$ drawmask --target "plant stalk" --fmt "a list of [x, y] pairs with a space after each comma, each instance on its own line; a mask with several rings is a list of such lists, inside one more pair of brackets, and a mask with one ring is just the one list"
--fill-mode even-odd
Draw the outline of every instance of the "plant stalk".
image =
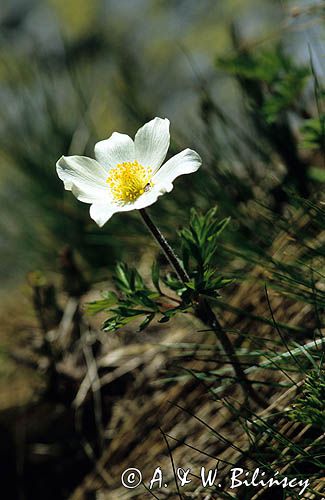
[[178, 277], [182, 282], [187, 282], [191, 280], [188, 275], [182, 266], [179, 259], [170, 245], [159, 229], [152, 220], [148, 214], [145, 209], [140, 209], [139, 211], [142, 218], [144, 222], [160, 246], [169, 262], [174, 269]]
[[[255, 391], [247, 377], [238, 359], [234, 348], [230, 340], [212, 309], [206, 298], [202, 296], [198, 298], [197, 305], [195, 309], [195, 314], [199, 319], [216, 333], [221, 344], [232, 366], [245, 395], [245, 397], [249, 396], [258, 404], [265, 406], [265, 402]], [[145, 224], [163, 251], [170, 264], [175, 271], [179, 279], [184, 283], [190, 281], [190, 277], [184, 269], [178, 257], [166, 239], [147, 213], [145, 209], [140, 209], [139, 212]]]

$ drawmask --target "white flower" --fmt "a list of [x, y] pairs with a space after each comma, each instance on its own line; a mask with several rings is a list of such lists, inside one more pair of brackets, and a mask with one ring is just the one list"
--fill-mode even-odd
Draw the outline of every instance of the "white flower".
[[144, 208], [155, 203], [159, 196], [173, 189], [173, 182], [178, 176], [195, 172], [201, 166], [201, 159], [195, 151], [187, 149], [174, 156], [162, 165], [170, 144], [169, 125], [169, 119], [154, 118], [137, 131], [134, 141], [127, 135], [114, 132], [109, 139], [98, 142], [95, 146], [95, 154], [96, 160], [82, 156], [61, 156], [56, 165], [58, 176], [64, 183], [65, 189], [72, 191], [78, 200], [91, 204], [90, 211], [91, 218], [101, 227], [109, 220], [114, 213]]

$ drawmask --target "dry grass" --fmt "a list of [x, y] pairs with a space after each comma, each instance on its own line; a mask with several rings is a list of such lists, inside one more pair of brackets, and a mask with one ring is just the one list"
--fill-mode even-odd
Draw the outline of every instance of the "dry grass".
[[[310, 426], [294, 422], [287, 417], [285, 412], [295, 399], [302, 381], [298, 373], [290, 374], [296, 384], [289, 388], [275, 386], [288, 382], [287, 375], [279, 370], [248, 367], [249, 378], [271, 384], [256, 385], [265, 402], [265, 409], [250, 405], [252, 418], [245, 431], [240, 418], [248, 415], [240, 384], [231, 382], [218, 393], [210, 391], [219, 387], [215, 378], [213, 384], [194, 375], [199, 371], [223, 369], [225, 374], [232, 374], [231, 368], [227, 363], [213, 333], [201, 331], [202, 325], [189, 314], [163, 326], [154, 325], [144, 333], [136, 335], [133, 329], [126, 329], [124, 333], [109, 336], [98, 331], [98, 319], [75, 317], [79, 301], [69, 298], [59, 328], [50, 332], [50, 343], [64, 353], [57, 365], [58, 374], [73, 380], [75, 384], [73, 403], [77, 417], [84, 411], [94, 413], [101, 452], [95, 452], [90, 441], [83, 440], [81, 444], [93, 467], [70, 496], [70, 500], [87, 500], [92, 493], [101, 499], [153, 498], [142, 486], [131, 491], [121, 485], [121, 474], [127, 468], [136, 467], [141, 470], [145, 484], [149, 482], [156, 467], [160, 466], [165, 473], [164, 480], [169, 486], [168, 491], [155, 492], [159, 498], [178, 498], [175, 488], [170, 452], [177, 467], [189, 468], [193, 471], [191, 487], [182, 489], [183, 498], [218, 498], [201, 487], [198, 477], [201, 465], [210, 470], [219, 464], [220, 478], [226, 478], [231, 467], [239, 465], [250, 470], [255, 469], [249, 433], [256, 434], [260, 417], [275, 425], [278, 433], [292, 442], [300, 443], [311, 431]], [[256, 317], [271, 318], [264, 288], [265, 270], [257, 265], [250, 275], [250, 279], [232, 289], [231, 294], [224, 299], [228, 307], [218, 307], [220, 317], [238, 349], [255, 350], [262, 343], [264, 349], [274, 349], [273, 341], [280, 338], [271, 321], [261, 321]], [[270, 289], [269, 299], [276, 322], [289, 324], [292, 329], [290, 336], [303, 344], [306, 340], [304, 331], [314, 327], [314, 311], [312, 305], [299, 303]], [[1, 407], [15, 407], [23, 401], [27, 406], [40, 388], [30, 383], [41, 368], [38, 362], [38, 371], [23, 368], [12, 373], [10, 389], [6, 390], [3, 378], [0, 400]], [[269, 466], [284, 473], [289, 465], [278, 463], [279, 457], [286, 457], [286, 449], [275, 436], [265, 433], [258, 446], [273, 451]], [[294, 245], [291, 239], [282, 234], [274, 244], [272, 253], [285, 262], [292, 259]], [[40, 337], [33, 314], [23, 329], [25, 333], [31, 329]], [[76, 321], [80, 327], [81, 340], [72, 344], [72, 338]], [[94, 342], [101, 346], [96, 356], [93, 350]], [[103, 407], [107, 408], [104, 426], [101, 413]], [[251, 498], [264, 498], [262, 489]], [[80, 301], [84, 302], [94, 295], [92, 291]], [[318, 481], [312, 485], [315, 491], [322, 487]], [[315, 492], [304, 498], [318, 498]], [[166, 436], [171, 450], [166, 449]], [[171, 374], [180, 376], [166, 380]], [[319, 444], [319, 439], [308, 447]]]
[[[245, 406], [239, 384], [232, 384], [214, 400], [205, 383], [190, 375], [189, 370], [216, 369], [221, 367], [219, 346], [215, 345], [214, 355], [208, 353], [214, 362], [197, 361], [194, 356], [180, 356], [180, 349], [165, 346], [179, 343], [196, 342], [210, 347], [216, 343], [212, 333], [196, 333], [200, 326], [195, 319], [189, 319], [187, 324], [167, 328], [160, 345], [154, 343], [128, 344], [105, 356], [98, 361], [98, 366], [111, 367], [112, 371], [101, 379], [101, 384], [109, 384], [126, 373], [132, 373], [132, 381], [124, 397], [115, 401], [112, 408], [112, 416], [105, 433], [109, 441], [99, 460], [95, 462], [93, 470], [71, 496], [71, 500], [85, 500], [89, 492], [100, 492], [99, 499], [152, 498], [151, 494], [141, 487], [129, 491], [121, 485], [121, 473], [129, 467], [138, 467], [147, 485], [157, 465], [168, 475], [164, 479], [171, 486], [174, 482], [170, 456], [163, 435], [158, 428], [162, 428], [168, 439], [174, 462], [185, 469], [189, 467], [198, 474], [200, 467], [214, 468], [219, 460], [222, 477], [226, 477], [232, 465], [238, 463], [250, 470], [253, 463], [247, 458], [243, 458], [243, 449], [249, 454], [250, 444], [248, 436], [225, 403], [230, 403], [244, 416]], [[266, 409], [253, 408], [257, 415], [272, 421], [273, 415], [285, 411], [295, 398], [301, 382], [298, 376], [294, 374], [297, 384], [289, 389], [275, 389], [274, 385], [288, 382], [286, 375], [279, 370], [272, 371], [261, 368], [252, 372], [251, 378], [274, 383], [269, 386], [259, 386], [266, 402]], [[239, 308], [265, 318], [270, 316], [263, 286], [264, 269], [257, 267], [252, 271], [250, 283], [245, 283], [237, 287], [231, 297], [227, 297], [229, 308]], [[304, 328], [313, 324], [313, 307], [307, 304], [303, 306], [274, 292], [268, 294], [276, 321]], [[240, 330], [264, 339], [275, 339], [279, 336], [273, 325], [242, 316], [230, 311], [224, 311], [222, 320], [229, 330]], [[300, 442], [311, 426], [295, 423], [284, 416], [277, 421], [278, 432], [293, 442]], [[289, 259], [292, 254], [292, 242], [282, 235], [273, 246], [278, 258]], [[190, 493], [184, 494], [186, 498], [217, 498], [204, 493], [197, 478], [192, 477]], [[164, 376], [173, 366], [182, 366], [184, 379], [164, 384]], [[279, 446], [278, 439], [264, 438], [265, 445], [274, 450]], [[242, 340], [242, 347], [254, 350], [254, 341]], [[271, 461], [269, 465], [280, 472], [286, 472], [286, 465], [280, 469]], [[264, 498], [262, 490], [252, 498]], [[162, 498], [179, 498], [176, 493]], [[303, 341], [303, 334], [297, 334], [297, 341]], [[279, 450], [280, 455], [285, 454], [285, 450]], [[321, 488], [318, 481], [314, 488]], [[153, 330], [150, 338], [156, 338]], [[305, 498], [317, 498], [314, 494]], [[201, 346], [198, 352], [204, 351]], [[165, 493], [160, 491], [158, 496]]]

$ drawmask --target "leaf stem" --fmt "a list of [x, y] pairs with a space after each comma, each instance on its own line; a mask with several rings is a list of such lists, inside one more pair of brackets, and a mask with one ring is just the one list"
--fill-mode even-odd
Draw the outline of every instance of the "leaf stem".
[[[245, 397], [249, 396], [257, 403], [265, 406], [265, 402], [256, 392], [247, 377], [238, 359], [234, 348], [226, 333], [222, 327], [217, 317], [213, 311], [209, 303], [205, 297], [199, 296], [195, 310], [195, 315], [204, 323], [216, 333], [221, 344], [231, 363], [240, 384], [241, 384]], [[184, 283], [190, 281], [190, 277], [185, 270], [176, 254], [168, 242], [159, 229], [152, 220], [145, 209], [140, 209], [139, 212], [144, 222], [155, 239], [158, 243], [180, 280]]]

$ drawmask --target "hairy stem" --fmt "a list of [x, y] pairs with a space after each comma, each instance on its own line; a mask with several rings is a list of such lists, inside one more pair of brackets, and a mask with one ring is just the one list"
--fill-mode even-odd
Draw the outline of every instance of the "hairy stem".
[[[234, 348], [226, 333], [223, 329], [217, 317], [211, 307], [206, 298], [201, 296], [198, 300], [195, 310], [196, 316], [217, 334], [220, 342], [232, 366], [246, 397], [249, 396], [256, 402], [264, 406], [264, 402], [256, 392], [247, 377], [238, 359]], [[147, 213], [145, 209], [140, 209], [139, 211], [144, 222], [153, 236], [160, 246], [169, 262], [175, 271], [179, 279], [184, 283], [188, 282], [190, 278], [185, 270], [176, 254], [163, 235]]]
[[196, 315], [201, 321], [207, 325], [216, 333], [221, 344], [232, 366], [245, 395], [245, 397], [249, 395], [254, 401], [264, 407], [265, 403], [264, 401], [254, 389], [243, 369], [238, 359], [232, 343], [224, 330], [206, 298], [200, 296], [196, 310]]
[[188, 275], [182, 266], [177, 256], [174, 251], [158, 228], [154, 223], [148, 214], [145, 209], [140, 209], [139, 211], [145, 224], [146, 224], [152, 234], [162, 249], [166, 257], [171, 265], [174, 269], [178, 277], [182, 282], [186, 282], [190, 280]]

